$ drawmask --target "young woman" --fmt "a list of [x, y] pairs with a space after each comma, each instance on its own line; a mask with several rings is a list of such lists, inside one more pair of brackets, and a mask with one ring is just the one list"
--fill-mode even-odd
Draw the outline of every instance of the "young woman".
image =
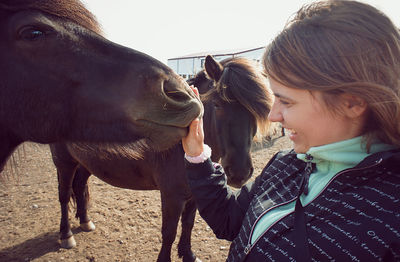
[[293, 150], [276, 154], [254, 181], [233, 192], [227, 187], [223, 169], [210, 161], [210, 149], [204, 144], [201, 118], [192, 122], [188, 136], [182, 140], [187, 166], [188, 178], [201, 215], [213, 230], [217, 237], [232, 241], [227, 261], [400, 261], [400, 38], [399, 31], [385, 15], [373, 7], [359, 2], [349, 1], [322, 1], [303, 7], [267, 48], [264, 58], [264, 65], [275, 100], [269, 116], [270, 121], [280, 122], [289, 132], [288, 136], [293, 142]]

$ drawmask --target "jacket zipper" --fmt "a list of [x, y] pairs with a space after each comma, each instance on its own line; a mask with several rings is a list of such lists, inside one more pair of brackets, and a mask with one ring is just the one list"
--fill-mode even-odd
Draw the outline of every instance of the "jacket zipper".
[[[253, 244], [251, 244], [251, 238], [254, 232], [255, 227], [258, 222], [267, 212], [271, 211], [271, 210], [294, 201], [297, 198], [293, 198], [293, 199], [277, 205], [268, 209], [261, 214], [259, 216], [253, 224], [248, 240], [247, 244], [244, 250], [245, 254], [248, 255], [252, 249], [263, 236], [277, 223], [282, 220], [286, 217], [294, 212], [294, 211], [290, 212], [286, 215], [279, 219], [273, 223], [255, 240]], [[317, 196], [304, 206], [305, 207], [319, 197], [335, 179], [339, 176], [344, 174], [345, 173], [353, 171], [358, 171], [366, 169], [371, 168], [378, 165], [382, 162], [383, 158], [379, 158], [381, 159], [374, 161], [376, 162], [368, 166], [360, 168], [352, 168], [343, 170], [336, 174], [317, 195]], [[310, 162], [307, 162], [307, 166]]]

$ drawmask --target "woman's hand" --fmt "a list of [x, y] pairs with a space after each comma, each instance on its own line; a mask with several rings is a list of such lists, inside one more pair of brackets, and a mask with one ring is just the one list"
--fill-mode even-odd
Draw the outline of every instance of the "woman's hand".
[[188, 135], [186, 137], [182, 138], [182, 142], [183, 148], [186, 154], [187, 155], [191, 157], [195, 157], [200, 155], [203, 152], [204, 148], [204, 139], [203, 126], [203, 122], [202, 118], [198, 118], [194, 120], [193, 120], [191, 124], [190, 123], [189, 131]]
[[[198, 156], [203, 152], [204, 148], [204, 140], [203, 123], [203, 119], [201, 118], [195, 118], [197, 119], [193, 120], [189, 127], [189, 132], [187, 136], [183, 138], [182, 137], [182, 142], [183, 148], [187, 156], [194, 157]], [[196, 95], [199, 96], [199, 94], [197, 88], [190, 86]]]

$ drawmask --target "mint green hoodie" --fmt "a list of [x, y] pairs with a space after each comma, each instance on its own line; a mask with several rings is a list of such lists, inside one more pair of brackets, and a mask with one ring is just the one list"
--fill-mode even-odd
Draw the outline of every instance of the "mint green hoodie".
[[[310, 161], [305, 159], [307, 155], [311, 155], [312, 159], [310, 162], [315, 163], [316, 167], [310, 176], [308, 188], [308, 195], [302, 194], [300, 198], [302, 205], [305, 206], [315, 198], [338, 172], [355, 166], [359, 163], [366, 157], [371, 154], [395, 148], [394, 146], [383, 144], [372, 144], [369, 154], [366, 149], [362, 141], [362, 136], [318, 147], [311, 147], [306, 154], [297, 154], [297, 158], [298, 158], [306, 162]], [[274, 208], [263, 214], [256, 224], [251, 240], [252, 244], [274, 223], [286, 215], [294, 211], [295, 201], [293, 201], [285, 205]]]

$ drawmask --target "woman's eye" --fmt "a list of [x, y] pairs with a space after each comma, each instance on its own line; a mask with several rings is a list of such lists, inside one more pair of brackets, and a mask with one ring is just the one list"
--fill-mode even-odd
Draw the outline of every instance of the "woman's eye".
[[282, 103], [280, 104], [287, 105], [290, 103], [286, 101], [281, 101], [283, 100], [279, 101]]
[[22, 39], [29, 40], [38, 40], [44, 37], [45, 35], [45, 33], [41, 30], [40, 29], [28, 28], [29, 29], [25, 29], [20, 32], [20, 36]]

